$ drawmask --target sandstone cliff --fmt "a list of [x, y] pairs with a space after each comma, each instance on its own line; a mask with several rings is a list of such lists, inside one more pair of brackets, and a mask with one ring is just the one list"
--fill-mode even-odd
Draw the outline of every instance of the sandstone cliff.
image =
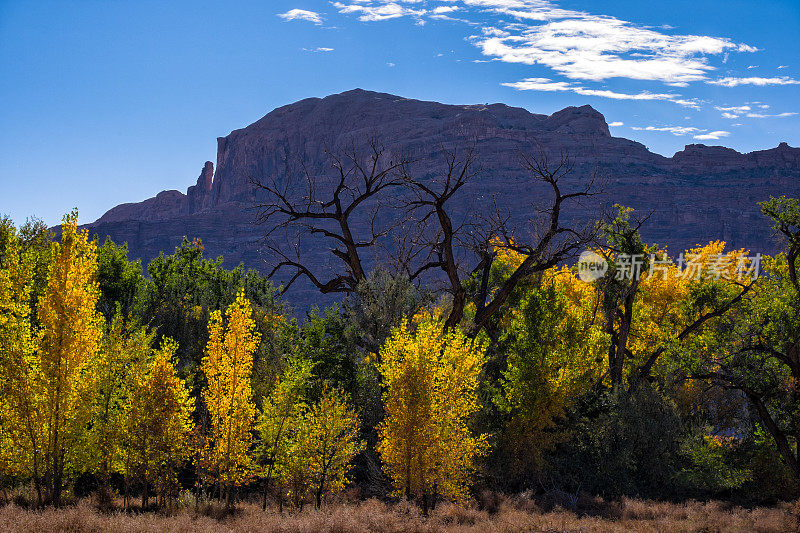
[[[117, 242], [128, 242], [131, 256], [148, 260], [162, 251], [170, 253], [184, 236], [203, 239], [208, 256], [224, 255], [228, 267], [243, 262], [246, 266], [265, 270], [261, 227], [253, 224], [258, 193], [251, 180], [285, 173], [290, 180], [291, 161], [300, 161], [323, 180], [330, 174], [324, 150], [336, 150], [372, 137], [381, 140], [389, 154], [406, 154], [420, 161], [415, 170], [423, 175], [436, 173], [442, 146], [476, 142], [481, 172], [462, 195], [462, 213], [478, 209], [494, 196], [518, 219], [521, 228], [543, 191], [520, 169], [518, 153], [542, 150], [552, 154], [566, 152], [575, 162], [575, 170], [567, 186], [579, 186], [595, 173], [603, 179], [604, 193], [598, 202], [568, 216], [595, 218], [602, 208], [616, 202], [653, 214], [643, 232], [646, 240], [668, 245], [673, 252], [714, 239], [726, 240], [733, 246], [765, 252], [775, 251], [768, 224], [761, 216], [756, 203], [774, 195], [800, 196], [800, 149], [783, 144], [773, 149], [743, 154], [729, 148], [692, 144], [669, 159], [650, 152], [641, 143], [611, 136], [604, 117], [590, 106], [570, 107], [547, 116], [500, 104], [480, 105], [443, 105], [358, 89], [322, 98], [310, 98], [276, 109], [254, 123], [218, 139], [216, 166], [207, 161], [196, 183], [185, 193], [169, 190], [143, 202], [116, 206], [87, 227], [102, 237], [109, 235]], [[330, 253], [323, 247], [311, 250], [323, 270], [328, 264]], [[301, 300], [312, 297], [307, 287], [298, 289]]]

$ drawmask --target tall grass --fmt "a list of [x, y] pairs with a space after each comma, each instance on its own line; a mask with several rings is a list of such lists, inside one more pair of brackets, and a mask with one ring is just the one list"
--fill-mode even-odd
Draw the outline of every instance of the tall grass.
[[298, 512], [280, 512], [274, 506], [263, 512], [257, 504], [242, 503], [234, 513], [225, 513], [215, 504], [205, 503], [196, 512], [193, 505], [184, 505], [168, 511], [140, 513], [100, 512], [88, 499], [61, 509], [27, 510], [12, 503], [0, 508], [0, 531], [11, 533], [56, 532], [235, 532], [384, 532], [476, 532], [562, 531], [603, 532], [617, 531], [668, 532], [779, 532], [800, 531], [800, 502], [748, 509], [728, 506], [720, 502], [688, 502], [680, 504], [637, 500], [624, 500], [609, 505], [595, 499], [595, 507], [588, 506], [582, 511], [565, 510], [557, 507], [547, 511], [539, 509], [528, 497], [500, 498], [490, 511], [476, 502], [465, 508], [442, 503], [425, 518], [416, 506], [403, 502], [392, 504], [373, 499], [354, 503], [333, 503], [318, 510], [309, 508]]

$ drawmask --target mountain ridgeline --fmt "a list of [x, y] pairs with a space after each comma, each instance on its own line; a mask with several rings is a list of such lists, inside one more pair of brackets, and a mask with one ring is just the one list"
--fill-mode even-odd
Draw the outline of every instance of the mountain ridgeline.
[[[562, 189], [581, 189], [594, 177], [599, 194], [580, 206], [571, 205], [565, 216], [589, 221], [615, 203], [633, 207], [643, 216], [653, 212], [641, 230], [646, 241], [667, 245], [673, 255], [697, 244], [719, 239], [754, 252], [773, 252], [776, 248], [768, 221], [761, 216], [757, 202], [779, 195], [800, 196], [800, 150], [782, 143], [776, 148], [743, 154], [729, 148], [694, 144], [668, 158], [653, 153], [640, 143], [611, 135], [604, 116], [589, 106], [569, 107], [548, 116], [501, 104], [473, 105], [446, 105], [357, 89], [323, 98], [310, 98], [275, 109], [255, 123], [219, 138], [216, 164], [206, 162], [196, 184], [183, 193], [170, 189], [142, 202], [118, 205], [87, 226], [93, 234], [129, 244], [130, 256], [147, 261], [163, 251], [170, 253], [185, 237], [202, 239], [207, 256], [223, 255], [229, 268], [239, 263], [268, 273], [269, 265], [265, 253], [265, 227], [255, 223], [263, 193], [253, 182], [268, 179], [299, 181], [308, 174], [322, 186], [337, 179], [326, 151], [336, 154], [350, 147], [358, 149], [374, 138], [383, 145], [386, 162], [406, 156], [416, 162], [409, 169], [422, 178], [442, 173], [444, 151], [475, 146], [477, 173], [459, 193], [458, 210], [465, 221], [475, 213], [487, 213], [495, 204], [514, 219], [520, 232], [530, 231], [526, 224], [538, 205], [546, 205], [547, 188], [534, 180], [520, 166], [520, 154], [546, 154], [555, 162], [565, 153], [575, 166], [562, 185]], [[328, 251], [334, 245], [308, 241], [304, 252], [323, 273], [337, 260]], [[300, 285], [295, 297], [302, 301], [310, 297], [314, 288]], [[355, 225], [370, 223], [367, 216]], [[284, 236], [272, 234], [277, 243]]]

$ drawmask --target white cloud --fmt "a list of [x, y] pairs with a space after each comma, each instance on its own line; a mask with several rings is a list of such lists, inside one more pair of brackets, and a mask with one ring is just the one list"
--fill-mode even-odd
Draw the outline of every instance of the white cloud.
[[701, 140], [718, 140], [721, 138], [730, 136], [730, 132], [726, 131], [714, 131], [710, 132], [696, 135], [693, 136], [694, 139]]
[[333, 48], [325, 47], [317, 47], [315, 48], [302, 48], [303, 51], [310, 52], [331, 52], [335, 50]]
[[347, 14], [355, 13], [359, 14], [359, 20], [369, 22], [387, 20], [407, 16], [411, 16], [420, 17], [428, 12], [423, 9], [414, 9], [403, 6], [396, 2], [392, 2], [379, 4], [367, 3], [358, 3], [346, 4], [339, 2], [333, 2], [333, 6], [338, 9], [340, 13]]
[[553, 81], [548, 78], [527, 78], [521, 81], [502, 83], [501, 85], [521, 90], [532, 90], [553, 92], [556, 91], [574, 91], [575, 88], [571, 82], [560, 81], [556, 82]]
[[743, 116], [750, 118], [776, 118], [794, 116], [799, 113], [794, 112], [787, 112], [776, 114], [766, 114], [753, 112], [751, 105], [756, 105], [760, 109], [765, 110], [771, 107], [767, 104], [762, 104], [759, 102], [749, 102], [750, 105], [724, 107], [720, 106], [715, 106], [715, 109], [723, 112], [721, 117], [729, 119], [736, 119]]
[[298, 20], [303, 20], [315, 23], [316, 24], [322, 24], [323, 20], [320, 14], [316, 12], [302, 9], [292, 9], [284, 13], [276, 15], [287, 21]]
[[[599, 81], [614, 78], [658, 81], [683, 88], [690, 82], [708, 79], [708, 73], [716, 68], [708, 63], [708, 57], [733, 52], [755, 52], [757, 48], [723, 37], [669, 34], [670, 27], [651, 28], [613, 17], [557, 7], [553, 0], [444, 0], [424, 2], [420, 0], [340, 0], [332, 3], [341, 13], [358, 15], [361, 21], [378, 21], [407, 16], [420, 20], [449, 18], [448, 14], [457, 11], [462, 14], [460, 21], [471, 24], [479, 22], [484, 25], [480, 34], [471, 36], [470, 41], [485, 55], [505, 62], [546, 66], [570, 79]], [[479, 15], [466, 21], [467, 13]], [[498, 17], [513, 17], [517, 21], [510, 23], [507, 19]], [[487, 14], [496, 18], [487, 20]]]
[[681, 136], [705, 131], [707, 130], [702, 130], [695, 127], [677, 126], [663, 126], [661, 127], [651, 126], [645, 127], [632, 127], [633, 130], [640, 131], [668, 132], [677, 136]]
[[619, 121], [615, 121], [608, 124], [609, 127], [619, 127], [624, 125], [624, 123]]
[[584, 96], [594, 96], [618, 100], [629, 100], [652, 101], [657, 100], [670, 101], [686, 107], [699, 108], [699, 101], [692, 99], [683, 99], [680, 94], [668, 93], [651, 93], [646, 91], [634, 94], [624, 93], [601, 89], [592, 89], [577, 85], [573, 82], [561, 81], [553, 81], [548, 78], [527, 78], [521, 81], [502, 83], [501, 85], [521, 90], [531, 90], [553, 92], [571, 92]]
[[758, 65], [751, 65], [747, 66], [747, 69], [751, 69], [758, 68]]
[[742, 106], [738, 106], [726, 107], [715, 106], [715, 109], [721, 111], [727, 111], [737, 113], [742, 113], [747, 111], [751, 111], [751, 107], [746, 105]]
[[788, 65], [780, 65], [776, 68], [779, 69], [779, 70], [782, 69], [788, 68]]
[[723, 112], [722, 114], [722, 118], [733, 119], [739, 118], [740, 115], [752, 110], [751, 106], [745, 105], [741, 106], [731, 106], [729, 107], [715, 106], [715, 109]]
[[784, 113], [774, 114], [748, 113], [745, 117], [752, 118], [781, 118], [794, 116], [799, 114], [796, 112], [782, 112]]
[[726, 77], [715, 80], [710, 80], [705, 83], [716, 85], [727, 87], [734, 87], [742, 85], [753, 85], [757, 86], [778, 85], [789, 85], [800, 84], [800, 80], [796, 80], [785, 76], [768, 78], [762, 77], [748, 77], [744, 78], [730, 77]]
[[388, 62], [386, 63], [388, 67], [395, 67], [396, 65], [396, 64], [392, 62]]
[[724, 137], [728, 137], [730, 132], [721, 130], [708, 132], [708, 130], [689, 126], [648, 126], [646, 127], [632, 127], [633, 130], [642, 131], [667, 132], [677, 136], [692, 135], [693, 139], [700, 140], [718, 140]]
[[678, 84], [707, 79], [707, 72], [714, 69], [707, 61], [707, 56], [733, 51], [750, 52], [757, 49], [747, 45], [734, 43], [731, 39], [698, 35], [671, 35], [609, 16], [599, 16], [577, 11], [561, 9], [544, 0], [464, 0], [468, 4], [486, 7], [493, 11], [514, 16], [527, 23], [506, 26], [501, 30], [491, 27], [480, 35], [471, 38], [484, 55], [497, 57], [506, 62], [545, 65], [569, 78], [598, 81], [616, 77], [644, 80], [655, 80], [673, 84]]

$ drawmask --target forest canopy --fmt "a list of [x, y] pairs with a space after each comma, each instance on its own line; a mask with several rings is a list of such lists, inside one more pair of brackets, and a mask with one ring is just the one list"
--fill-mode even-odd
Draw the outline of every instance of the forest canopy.
[[[723, 497], [759, 503], [797, 496], [800, 485], [800, 281], [800, 208], [796, 199], [781, 197], [760, 204], [784, 247], [774, 256], [762, 256], [714, 241], [673, 256], [656, 243], [643, 243], [637, 213], [622, 206], [576, 241], [603, 260], [606, 270], [588, 281], [581, 273], [575, 245], [557, 239], [561, 226], [557, 218], [544, 221], [554, 231], [547, 246], [519, 242], [499, 229], [485, 247], [473, 250], [478, 264], [464, 277], [445, 230], [439, 256], [427, 258], [448, 280], [435, 286], [409, 268], [364, 268], [357, 253], [343, 255], [343, 262], [360, 268], [319, 289], [346, 288], [340, 303], [296, 317], [279, 287], [260, 273], [204, 257], [202, 241], [186, 239], [171, 255], [162, 254], [145, 266], [128, 258], [127, 246], [107, 239], [101, 244], [78, 226], [76, 211], [64, 217], [59, 240], [35, 219], [18, 228], [6, 217], [0, 225], [0, 480], [5, 489], [29, 485], [38, 505], [56, 505], [91, 491], [103, 502], [120, 493], [128, 506], [137, 495], [143, 507], [171, 505], [183, 492], [218, 498], [230, 506], [251, 497], [299, 508], [308, 503], [318, 507], [349, 486], [363, 494], [416, 501], [425, 512], [442, 499], [462, 503], [481, 490], [586, 493], [607, 497], [688, 498]], [[440, 190], [417, 182], [409, 185], [417, 194], [408, 208], [426, 210], [447, 231], [447, 199], [471, 161], [454, 158]], [[529, 169], [552, 186], [556, 205], [573, 197], [558, 188], [558, 176], [529, 161]], [[384, 174], [367, 175], [367, 187], [387, 187]], [[302, 273], [302, 263], [283, 264]]]

